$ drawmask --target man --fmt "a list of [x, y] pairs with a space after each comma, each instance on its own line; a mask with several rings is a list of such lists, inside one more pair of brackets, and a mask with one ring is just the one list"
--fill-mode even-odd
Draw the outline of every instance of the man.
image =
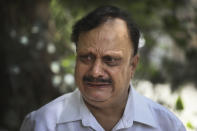
[[163, 107], [144, 97], [138, 94], [130, 84], [130, 81], [134, 74], [139, 58], [137, 53], [139, 37], [140, 37], [139, 31], [135, 25], [126, 13], [118, 8], [111, 6], [105, 6], [98, 8], [77, 22], [73, 29], [72, 39], [76, 44], [77, 57], [75, 71], [75, 78], [78, 89], [71, 93], [62, 96], [28, 115], [25, 119], [21, 128], [21, 131], [99, 131], [114, 131], [118, 130], [129, 131], [185, 131], [183, 124], [173, 114]]

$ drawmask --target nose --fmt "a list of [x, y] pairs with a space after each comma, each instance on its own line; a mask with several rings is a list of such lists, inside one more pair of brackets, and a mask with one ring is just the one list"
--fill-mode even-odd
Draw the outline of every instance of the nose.
[[90, 76], [91, 74], [94, 78], [103, 77], [103, 73], [104, 74], [102, 62], [100, 60], [96, 60], [92, 65], [91, 69], [90, 70]]

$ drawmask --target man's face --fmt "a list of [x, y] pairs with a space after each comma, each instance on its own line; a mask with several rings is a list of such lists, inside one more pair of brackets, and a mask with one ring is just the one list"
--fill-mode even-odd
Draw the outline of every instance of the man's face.
[[128, 95], [129, 82], [135, 70], [137, 64], [138, 56], [133, 57], [133, 48], [131, 44], [130, 38], [129, 38], [127, 29], [126, 24], [123, 20], [119, 19], [108, 20], [108, 21], [102, 25], [94, 29], [84, 33], [80, 33], [77, 49], [77, 58], [75, 70], [75, 77], [76, 83], [82, 95], [86, 102], [91, 103], [100, 102], [104, 102], [108, 103], [120, 100], [124, 97]]

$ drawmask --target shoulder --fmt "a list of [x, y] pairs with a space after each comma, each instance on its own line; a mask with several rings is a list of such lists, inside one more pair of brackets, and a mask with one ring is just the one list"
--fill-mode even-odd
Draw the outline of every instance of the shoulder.
[[148, 107], [151, 112], [153, 117], [157, 123], [158, 126], [162, 129], [169, 130], [169, 131], [173, 129], [174, 130], [179, 130], [183, 129], [183, 131], [185, 130], [185, 129], [182, 123], [177, 117], [175, 114], [170, 111], [165, 107], [155, 102], [150, 99], [143, 96], [142, 96]]
[[[68, 105], [68, 101], [76, 98], [73, 98], [76, 96], [77, 92], [78, 91], [73, 91], [75, 92], [68, 93], [59, 97], [54, 100], [43, 106], [37, 110], [30, 113], [26, 116], [23, 122], [21, 129], [21, 131], [23, 131], [27, 130], [27, 127], [29, 130], [33, 130], [28, 128], [34, 128], [44, 129], [44, 127], [51, 129], [55, 128], [55, 126], [63, 109], [67, 107]], [[37, 129], [33, 129], [35, 130]]]
[[62, 108], [66, 108], [68, 104], [67, 101], [71, 99], [73, 99], [75, 92], [70, 92], [72, 93], [68, 93], [61, 96], [52, 101], [45, 105], [40, 108], [41, 109], [36, 110], [34, 116], [37, 117], [48, 118], [46, 117], [55, 118], [56, 116], [56, 120], [59, 115], [59, 113], [64, 109]]
[[132, 88], [134, 107], [134, 117], [137, 122], [140, 122], [151, 126], [157, 128], [162, 131], [185, 131], [185, 129], [182, 123], [173, 113], [163, 106], [157, 103], [146, 97], [141, 95], [133, 89]]

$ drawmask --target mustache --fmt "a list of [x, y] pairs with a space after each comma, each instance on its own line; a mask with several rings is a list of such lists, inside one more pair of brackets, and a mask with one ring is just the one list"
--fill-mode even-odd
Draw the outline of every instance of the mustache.
[[105, 78], [100, 77], [96, 78], [92, 76], [84, 76], [83, 79], [84, 82], [92, 82], [97, 83], [98, 82], [99, 83], [112, 84], [112, 79], [108, 78], [105, 79]]

